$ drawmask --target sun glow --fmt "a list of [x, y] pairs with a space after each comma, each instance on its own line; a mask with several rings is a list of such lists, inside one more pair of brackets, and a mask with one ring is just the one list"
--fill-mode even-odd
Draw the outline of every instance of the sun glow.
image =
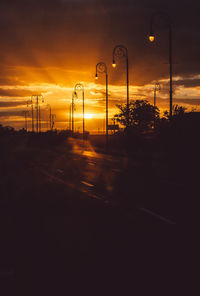
[[83, 116], [87, 119], [92, 119], [94, 117], [93, 114], [87, 113]]

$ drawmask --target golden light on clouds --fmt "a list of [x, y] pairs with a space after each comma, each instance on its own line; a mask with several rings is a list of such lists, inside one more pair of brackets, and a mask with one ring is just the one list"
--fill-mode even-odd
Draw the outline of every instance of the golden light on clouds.
[[[69, 110], [72, 99], [72, 94], [75, 84], [80, 82], [84, 84], [85, 94], [85, 110], [86, 130], [92, 133], [103, 127], [105, 116], [106, 107], [105, 88], [104, 80], [99, 80], [96, 84], [94, 79], [85, 81], [74, 79], [71, 83], [71, 78], [65, 84], [61, 83], [48, 83], [44, 82], [40, 83], [26, 83], [19, 85], [2, 85], [0, 88], [0, 123], [13, 126], [18, 129], [24, 127], [24, 119], [22, 111], [29, 109], [29, 121], [31, 118], [31, 106], [27, 107], [27, 100], [30, 100], [31, 94], [40, 93], [44, 95], [44, 102], [41, 106], [43, 121], [46, 122], [48, 118], [48, 112], [45, 105], [50, 104], [52, 108], [52, 113], [56, 114], [55, 127], [59, 129], [64, 129], [68, 126], [69, 118]], [[174, 78], [174, 104], [178, 103], [188, 108], [188, 112], [194, 108], [199, 111], [200, 93], [200, 88], [197, 84], [193, 86], [195, 79], [199, 79], [199, 76], [190, 77], [188, 80], [191, 85], [184, 86], [184, 78], [178, 76]], [[113, 116], [118, 112], [116, 104], [126, 103], [126, 85], [121, 85], [109, 84], [109, 124], [111, 124]], [[153, 93], [155, 81], [142, 86], [130, 85], [130, 100], [143, 99], [147, 100], [153, 103]], [[169, 83], [168, 79], [161, 79], [160, 82], [162, 89], [157, 95], [157, 102], [158, 106], [161, 111], [168, 110], [169, 106]], [[82, 115], [82, 95], [75, 99], [75, 126], [81, 130]], [[77, 76], [76, 72], [71, 71], [71, 74]], [[45, 122], [44, 128], [48, 125]]]

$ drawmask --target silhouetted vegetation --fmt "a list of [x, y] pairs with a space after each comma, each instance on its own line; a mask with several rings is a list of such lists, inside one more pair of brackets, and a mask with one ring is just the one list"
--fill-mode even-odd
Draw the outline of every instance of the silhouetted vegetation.
[[153, 128], [155, 124], [160, 118], [159, 109], [150, 104], [147, 100], [138, 100], [134, 101], [131, 101], [129, 105], [129, 113], [128, 110], [127, 104], [116, 105], [120, 110], [119, 114], [115, 115], [116, 120], [127, 129], [128, 128], [134, 128], [139, 130], [140, 131], [145, 131]]

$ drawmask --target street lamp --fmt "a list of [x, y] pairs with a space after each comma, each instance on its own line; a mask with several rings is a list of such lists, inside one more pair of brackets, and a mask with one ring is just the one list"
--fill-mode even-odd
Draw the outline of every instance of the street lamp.
[[72, 119], [72, 133], [74, 133], [74, 112], [75, 108], [74, 99], [77, 98], [77, 93], [74, 91], [72, 94], [72, 101], [71, 105]]
[[83, 108], [83, 141], [84, 139], [85, 128], [84, 115], [84, 85], [80, 83], [76, 84], [74, 88], [74, 91], [76, 94], [78, 98], [77, 91], [82, 91]]
[[27, 102], [27, 106], [28, 108], [29, 104], [31, 104], [32, 118], [32, 132], [34, 132], [34, 120], [33, 107], [33, 100], [31, 99], [32, 100], [28, 100]]
[[106, 78], [106, 151], [108, 151], [108, 80], [107, 65], [103, 62], [101, 62], [96, 65], [96, 74], [95, 78], [98, 79], [98, 74], [105, 74]]
[[70, 103], [69, 108], [69, 130], [72, 131], [72, 103]]
[[38, 133], [40, 125], [40, 114], [39, 101], [41, 100], [43, 103], [44, 101], [43, 95], [32, 95], [31, 101], [32, 99], [32, 102], [35, 98], [36, 102], [36, 129], [37, 133]]
[[41, 131], [41, 113], [40, 104], [39, 107], [39, 134]]
[[154, 88], [154, 107], [156, 107], [156, 95], [157, 91], [160, 91], [161, 89], [160, 83], [158, 82], [156, 82]]
[[125, 46], [121, 45], [118, 45], [114, 47], [113, 54], [113, 60], [112, 67], [115, 68], [116, 68], [117, 64], [116, 63], [116, 59], [125, 58], [126, 60], [126, 67], [127, 85], [127, 122], [129, 126], [129, 63], [128, 54], [128, 50]]
[[172, 118], [172, 114], [173, 98], [173, 92], [172, 88], [173, 86], [172, 69], [172, 27], [170, 19], [168, 15], [164, 13], [156, 13], [154, 14], [153, 14], [151, 19], [150, 28], [149, 40], [150, 42], [154, 42], [155, 40], [155, 36], [153, 28], [153, 25], [156, 17], [159, 16], [160, 16], [166, 19], [169, 33], [169, 68], [170, 86], [170, 92], [169, 90], [170, 98], [170, 119]]

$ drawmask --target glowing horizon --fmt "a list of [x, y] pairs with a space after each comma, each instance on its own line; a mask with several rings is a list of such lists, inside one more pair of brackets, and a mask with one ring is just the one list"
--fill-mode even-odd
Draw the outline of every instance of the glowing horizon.
[[[42, 93], [44, 97], [45, 102], [41, 104], [42, 120], [47, 120], [48, 116], [45, 110], [47, 104], [50, 104], [52, 108], [52, 112], [56, 114], [56, 118], [55, 127], [59, 129], [66, 128], [66, 126], [69, 121], [69, 107], [71, 103], [71, 97], [74, 89], [74, 85], [69, 85], [42, 83], [31, 83], [24, 85], [2, 85], [1, 90], [8, 93], [5, 101], [5, 95], [0, 96], [1, 115], [0, 120], [1, 124], [11, 125], [17, 129], [22, 128], [24, 124], [24, 120], [23, 115], [19, 113], [28, 109], [31, 111], [31, 106], [27, 107], [26, 103], [31, 97], [31, 93]], [[102, 123], [105, 117], [105, 87], [102, 80], [98, 83], [80, 81], [84, 84], [85, 92], [85, 109], [86, 129], [88, 128], [90, 132], [97, 130]], [[186, 107], [188, 112], [195, 108], [198, 112], [199, 108], [200, 87], [184, 87], [180, 82], [185, 78], [177, 76], [178, 77], [174, 77], [174, 82], [181, 85], [176, 86], [176, 92], [174, 98], [174, 104], [176, 104], [180, 101], [179, 105]], [[126, 85], [117, 85], [109, 84], [109, 122], [118, 111], [116, 105], [122, 103], [126, 103]], [[153, 103], [153, 94], [154, 82], [141, 86], [136, 86], [130, 85], [130, 100], [135, 99], [144, 99]], [[165, 110], [168, 110], [169, 103], [168, 98], [168, 79], [162, 79], [159, 81], [162, 86], [162, 90], [157, 95], [158, 108], [160, 109], [161, 113]], [[76, 124], [81, 126], [82, 114], [82, 97], [79, 93], [78, 99], [75, 99], [75, 118]], [[199, 75], [189, 79], [199, 79]], [[21, 92], [24, 92], [24, 96], [20, 97]], [[30, 121], [31, 112], [29, 112], [29, 119]], [[26, 97], [26, 91], [30, 95]]]

